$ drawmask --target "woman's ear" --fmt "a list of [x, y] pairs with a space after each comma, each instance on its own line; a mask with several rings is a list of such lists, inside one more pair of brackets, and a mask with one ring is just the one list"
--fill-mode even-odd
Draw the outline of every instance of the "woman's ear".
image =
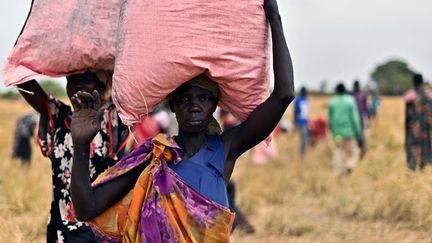
[[169, 100], [168, 104], [171, 111], [171, 112], [175, 113], [174, 105], [173, 102], [173, 98]]

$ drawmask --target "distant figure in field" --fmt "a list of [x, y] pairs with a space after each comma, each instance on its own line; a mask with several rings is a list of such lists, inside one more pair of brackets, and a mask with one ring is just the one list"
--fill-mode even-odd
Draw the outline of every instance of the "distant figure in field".
[[21, 166], [30, 166], [31, 158], [32, 154], [31, 139], [34, 135], [35, 127], [39, 118], [39, 114], [35, 112], [29, 112], [19, 119], [16, 126], [14, 134], [14, 138], [12, 156], [14, 158], [21, 159]]
[[432, 130], [432, 91], [423, 85], [423, 77], [419, 74], [415, 74], [413, 77], [413, 84], [414, 88], [406, 92], [404, 96], [406, 107], [405, 132], [406, 136], [405, 147], [406, 150], [408, 167], [412, 170], [422, 170], [427, 164], [432, 162], [432, 144], [431, 140]]
[[377, 111], [381, 103], [381, 100], [378, 94], [374, 93], [372, 96], [370, 107], [370, 117], [371, 119], [375, 119], [376, 115], [377, 115]]
[[308, 124], [309, 122], [309, 142], [310, 146], [314, 146], [320, 141], [324, 140], [327, 136], [327, 122], [324, 118], [320, 117], [316, 117], [314, 118], [310, 118]]
[[358, 111], [357, 110], [357, 106], [353, 96], [346, 94], [345, 86], [341, 83], [336, 86], [335, 94], [330, 101], [328, 112], [328, 117], [329, 127], [333, 136], [334, 144], [333, 156], [335, 168], [338, 176], [342, 176], [349, 175], [359, 160], [359, 149], [356, 141], [361, 137], [361, 124]]
[[361, 121], [363, 128], [367, 128], [368, 120], [370, 116], [370, 112], [368, 102], [368, 96], [367, 92], [361, 90], [360, 84], [357, 80], [354, 82], [352, 95], [354, 96], [357, 106], [359, 114], [360, 114]]
[[360, 84], [357, 80], [354, 82], [352, 95], [354, 96], [357, 106], [358, 111], [359, 113], [361, 125], [361, 136], [358, 140], [358, 146], [360, 147], [361, 153], [361, 157], [365, 156], [366, 150], [366, 142], [364, 132], [365, 129], [368, 128], [369, 124], [370, 113], [368, 101], [368, 96], [367, 92], [361, 90]]
[[300, 90], [299, 96], [296, 97], [294, 103], [294, 120], [296, 128], [300, 131], [300, 163], [304, 160], [309, 138], [309, 128], [308, 124], [309, 116], [309, 102], [307, 94], [307, 90], [304, 86]]

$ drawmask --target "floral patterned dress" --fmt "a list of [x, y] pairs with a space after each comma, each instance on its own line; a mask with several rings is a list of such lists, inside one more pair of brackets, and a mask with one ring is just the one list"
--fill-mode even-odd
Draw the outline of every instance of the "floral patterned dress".
[[[51, 97], [47, 101], [48, 116], [41, 116], [39, 127], [38, 140], [42, 153], [51, 160], [53, 189], [50, 213], [47, 230], [47, 242], [99, 242], [90, 229], [84, 222], [77, 221], [70, 195], [70, 187], [73, 151], [72, 136], [71, 138], [70, 123], [72, 114], [71, 107]], [[112, 104], [108, 104], [105, 108], [101, 126], [101, 130], [96, 136], [91, 144], [89, 169], [92, 181], [101, 173], [111, 166], [115, 164], [125, 147], [128, 135], [128, 129], [126, 125], [121, 124], [115, 108]]]

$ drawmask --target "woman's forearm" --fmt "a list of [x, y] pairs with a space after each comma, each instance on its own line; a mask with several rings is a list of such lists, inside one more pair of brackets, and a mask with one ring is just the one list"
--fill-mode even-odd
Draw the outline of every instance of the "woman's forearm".
[[272, 36], [273, 59], [274, 79], [275, 77], [274, 89], [273, 94], [282, 99], [292, 100], [295, 94], [294, 87], [293, 67], [292, 62], [283, 31], [282, 23], [281, 18], [277, 9], [267, 13], [267, 17], [270, 25]]
[[96, 202], [91, 184], [89, 168], [89, 160], [90, 144], [74, 144], [74, 149], [72, 170], [71, 181], [71, 195], [73, 204], [77, 219], [81, 221], [86, 221], [95, 217], [95, 202]]
[[89, 168], [89, 144], [78, 144], [74, 143], [74, 150], [71, 181], [71, 195], [77, 219], [81, 221], [89, 221], [95, 218], [124, 197], [132, 189], [141, 173], [144, 170], [148, 163], [143, 163], [121, 176], [100, 185], [96, 188], [93, 188], [91, 184]]
[[36, 80], [30, 80], [30, 81], [17, 85], [18, 89], [20, 93], [24, 98], [27, 102], [29, 104], [39, 113], [42, 115], [47, 115], [46, 100], [47, 102], [48, 96], [46, 93]]

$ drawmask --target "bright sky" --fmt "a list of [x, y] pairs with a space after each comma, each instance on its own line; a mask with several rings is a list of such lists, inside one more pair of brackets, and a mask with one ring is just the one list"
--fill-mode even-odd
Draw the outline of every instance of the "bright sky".
[[[344, 0], [278, 0], [285, 29], [285, 34], [293, 59], [296, 83], [298, 88], [302, 85], [310, 87], [318, 87], [321, 80], [329, 80], [332, 85], [336, 82], [342, 80], [347, 84], [351, 83], [353, 79], [358, 78], [363, 82], [368, 81], [371, 73], [376, 65], [383, 63], [391, 58], [397, 58], [407, 61], [412, 69], [422, 73], [427, 79], [432, 80], [432, 0], [360, 0], [356, 1]], [[0, 63], [4, 63], [23, 24], [29, 8], [31, 0], [25, 0], [7, 1], [3, 0], [0, 4]]]

